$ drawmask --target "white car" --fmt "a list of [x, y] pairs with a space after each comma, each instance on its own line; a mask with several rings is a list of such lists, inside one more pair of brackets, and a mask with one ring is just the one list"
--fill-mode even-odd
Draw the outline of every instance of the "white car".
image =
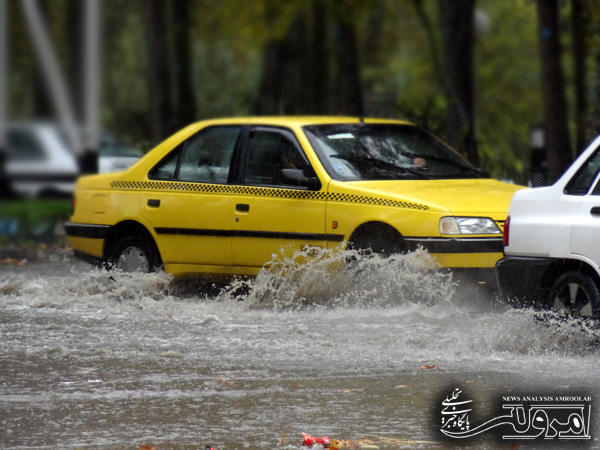
[[[7, 151], [6, 172], [11, 188], [15, 194], [28, 197], [51, 196], [64, 196], [71, 195], [74, 189], [75, 181], [80, 174], [76, 157], [67, 144], [62, 132], [55, 124], [25, 122], [7, 124]], [[124, 144], [111, 133], [103, 130], [100, 136], [99, 173], [116, 172], [125, 170], [138, 160], [143, 154], [140, 150]]]
[[99, 160], [98, 169], [99, 173], [105, 173], [120, 172], [126, 170], [138, 160], [144, 153], [139, 149], [126, 144], [110, 131], [102, 130], [99, 137]]
[[558, 181], [552, 186], [518, 191], [513, 196], [504, 230], [505, 257], [497, 263], [496, 270], [499, 286], [503, 297], [545, 308], [553, 308], [574, 316], [599, 317], [600, 313], [600, 139], [599, 136], [577, 159]]

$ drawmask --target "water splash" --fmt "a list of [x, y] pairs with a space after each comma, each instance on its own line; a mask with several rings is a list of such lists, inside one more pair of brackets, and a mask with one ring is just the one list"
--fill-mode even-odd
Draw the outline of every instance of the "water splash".
[[549, 310], [544, 311], [530, 310], [530, 313], [533, 317], [538, 328], [545, 327], [548, 331], [548, 336], [547, 345], [554, 350], [568, 354], [577, 354], [581, 355], [589, 353], [596, 353], [600, 347], [600, 324], [597, 320], [581, 317], [575, 317], [568, 315], [561, 311]]
[[[277, 332], [284, 326], [300, 336], [316, 332], [310, 326], [317, 321], [339, 333], [347, 334], [348, 327], [369, 328], [392, 348], [403, 349], [393, 356], [399, 360], [412, 357], [454, 360], [481, 358], [490, 361], [536, 356], [559, 355], [568, 359], [575, 355], [597, 354], [600, 340], [600, 331], [593, 326], [549, 312], [547, 321], [539, 321], [539, 311], [512, 308], [495, 300], [486, 304], [463, 296], [449, 272], [436, 270], [433, 258], [423, 250], [387, 258], [330, 250], [296, 251], [288, 247], [253, 279], [237, 279], [226, 285], [200, 284], [178, 280], [167, 274], [133, 274], [85, 268], [69, 272], [65, 265], [57, 265], [52, 275], [36, 275], [31, 269], [0, 274], [0, 305], [15, 308], [47, 308], [69, 311], [77, 309], [84, 318], [127, 316], [128, 320], [150, 321], [158, 328], [176, 322], [175, 332], [186, 326], [195, 333], [204, 330], [218, 330], [229, 338], [233, 331], [255, 323]], [[340, 349], [336, 336], [328, 336], [322, 343]], [[369, 354], [376, 355], [376, 349], [368, 349]]]
[[456, 286], [450, 273], [436, 270], [436, 263], [428, 253], [420, 249], [415, 252], [384, 257], [377, 255], [365, 255], [358, 252], [321, 249], [303, 251], [287, 248], [262, 269], [255, 280], [236, 280], [219, 295], [220, 300], [244, 300], [254, 307], [281, 309], [294, 309], [306, 307], [343, 307], [378, 308], [410, 303], [428, 305], [451, 301]]
[[80, 302], [82, 298], [88, 303], [101, 302], [123, 302], [137, 300], [141, 298], [160, 300], [171, 295], [173, 276], [163, 273], [155, 274], [125, 273], [118, 271], [107, 272], [101, 269], [94, 269], [83, 273], [72, 273], [68, 276], [41, 276], [33, 277], [23, 273], [16, 273], [0, 276], [0, 296], [19, 301], [30, 306], [64, 306], [74, 302]]

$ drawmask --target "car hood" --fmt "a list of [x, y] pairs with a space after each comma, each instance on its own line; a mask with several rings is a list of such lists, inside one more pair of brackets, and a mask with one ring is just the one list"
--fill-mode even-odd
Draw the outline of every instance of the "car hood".
[[488, 214], [500, 213], [507, 214], [512, 195], [523, 186], [501, 182], [493, 179], [462, 179], [458, 180], [428, 180], [384, 181], [364, 181], [350, 182], [350, 184], [361, 190], [367, 190], [379, 196], [409, 201], [419, 204], [424, 204], [433, 210], [444, 211], [458, 215], [478, 215], [484, 212]]

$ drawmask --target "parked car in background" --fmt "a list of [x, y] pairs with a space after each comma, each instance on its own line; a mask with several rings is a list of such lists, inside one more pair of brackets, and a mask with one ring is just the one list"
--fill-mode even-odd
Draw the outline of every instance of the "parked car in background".
[[12, 190], [15, 194], [28, 197], [47, 196], [66, 196], [72, 193], [79, 170], [76, 158], [62, 139], [56, 127], [48, 124], [17, 123], [8, 125], [6, 132], [7, 151], [6, 172]]
[[600, 310], [600, 136], [588, 147], [557, 182], [552, 186], [518, 191], [513, 197], [504, 231], [505, 257], [497, 263], [497, 276], [502, 295], [506, 298], [527, 304], [558, 310], [574, 316], [598, 317]]
[[80, 177], [76, 187], [74, 215], [65, 227], [71, 245], [82, 259], [127, 270], [151, 271], [163, 264], [166, 271], [178, 275], [200, 273], [254, 275], [284, 247], [300, 250], [310, 248], [348, 248], [385, 254], [426, 248], [441, 266], [475, 272], [479, 276], [492, 274], [496, 262], [502, 255], [502, 230], [511, 196], [520, 187], [492, 180], [435, 137], [407, 122], [374, 119], [307, 117], [262, 117], [213, 120], [196, 123], [173, 135], [143, 157], [137, 164], [122, 173]]
[[[80, 175], [77, 159], [67, 143], [64, 134], [57, 125], [49, 123], [24, 122], [8, 124], [7, 129], [7, 156], [6, 169], [11, 188], [17, 195], [30, 197], [47, 196], [70, 196], [74, 189], [76, 179]], [[113, 133], [103, 130], [100, 134], [99, 149], [99, 173], [105, 173], [125, 170], [140, 158], [144, 154], [140, 150], [122, 143]]]
[[125, 170], [135, 163], [144, 153], [139, 149], [124, 142], [120, 139], [112, 132], [106, 130], [102, 130], [99, 136], [99, 173], [105, 173], [120, 172]]

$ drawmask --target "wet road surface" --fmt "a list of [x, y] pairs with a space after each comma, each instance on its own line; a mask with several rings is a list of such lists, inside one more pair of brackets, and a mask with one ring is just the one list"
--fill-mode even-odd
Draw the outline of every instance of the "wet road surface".
[[440, 432], [442, 401], [457, 387], [474, 402], [470, 418], [473, 427], [495, 416], [502, 395], [592, 395], [590, 440], [582, 441], [583, 448], [597, 448], [600, 435], [598, 403], [599, 334], [568, 323], [559, 327], [538, 322], [532, 311], [514, 309], [491, 298], [483, 299], [457, 288], [447, 275], [425, 271], [422, 256], [408, 255], [387, 260], [359, 260], [350, 271], [320, 260], [303, 267], [284, 260], [252, 281], [240, 281], [228, 286], [206, 289], [196, 283], [174, 281], [169, 275], [108, 273], [74, 261], [36, 263], [24, 267], [0, 266], [0, 449], [138, 449], [145, 445], [159, 449], [248, 448], [301, 448], [302, 432], [332, 438], [360, 440], [368, 436], [381, 448], [507, 448], [547, 448], [562, 441], [509, 441], [483, 434], [479, 440], [444, 439]]

